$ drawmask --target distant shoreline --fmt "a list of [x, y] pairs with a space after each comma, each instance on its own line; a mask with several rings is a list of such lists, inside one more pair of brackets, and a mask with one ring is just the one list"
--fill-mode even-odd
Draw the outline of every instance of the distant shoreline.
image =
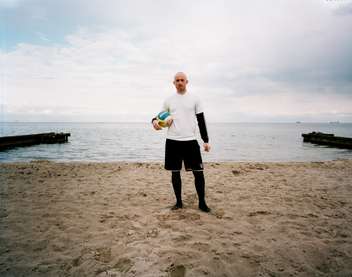
[[[159, 165], [159, 164], [163, 165], [164, 162], [162, 160], [144, 161], [130, 161], [126, 160], [106, 161], [101, 161], [79, 160], [74, 160], [70, 161], [39, 159], [32, 159], [34, 160], [20, 161], [4, 161], [0, 160], [0, 165], [7, 165], [5, 164], [14, 165], [19, 165], [37, 163], [43, 163], [64, 164], [71, 165], [78, 164], [85, 165], [90, 164], [95, 165], [93, 164], [120, 165], [118, 164], [133, 165], [140, 164], [144, 165], [148, 164], [149, 165]], [[235, 161], [237, 160], [229, 161], [209, 161], [203, 162], [206, 170], [207, 166], [217, 165], [240, 164], [291, 164], [321, 163], [327, 162], [348, 161], [352, 161], [352, 158], [340, 158], [338, 159], [322, 160], [300, 161], [259, 161], [261, 160], [255, 161]], [[181, 169], [184, 170], [184, 168]]]
[[[46, 163], [74, 165], [75, 164], [80, 165], [85, 165], [89, 164], [93, 165], [95, 164], [99, 165], [103, 164], [108, 165], [122, 165], [120, 164], [127, 165], [163, 165], [164, 161], [160, 160], [150, 161], [130, 161], [126, 160], [106, 161], [91, 161], [87, 160], [83, 161], [79, 160], [65, 161], [56, 160], [40, 159], [32, 159], [34, 160], [22, 161], [6, 161], [2, 162], [0, 159], [0, 164], [6, 165], [7, 164], [12, 165], [16, 165], [42, 163]], [[282, 164], [287, 165], [294, 164], [292, 165], [298, 164], [317, 163], [347, 161], [352, 161], [352, 159], [344, 158], [339, 159], [325, 160], [300, 161], [259, 161], [261, 160], [255, 161], [235, 161], [237, 160], [229, 161], [209, 161], [203, 162], [206, 170], [207, 166], [221, 165], [242, 164], [272, 164], [270, 165], [278, 164]], [[184, 170], [184, 168], [181, 169]]]
[[[76, 124], [91, 123], [114, 124], [118, 123], [125, 124], [140, 124], [151, 123], [148, 121], [130, 121], [132, 122], [124, 121], [96, 121], [98, 122], [90, 121], [0, 121], [0, 125], [2, 123], [78, 123]], [[217, 122], [207, 121], [207, 123], [212, 124], [352, 124], [352, 122], [340, 122], [342, 121], [336, 122], [332, 121], [314, 122], [301, 121], [297, 122], [298, 121], [278, 122]]]

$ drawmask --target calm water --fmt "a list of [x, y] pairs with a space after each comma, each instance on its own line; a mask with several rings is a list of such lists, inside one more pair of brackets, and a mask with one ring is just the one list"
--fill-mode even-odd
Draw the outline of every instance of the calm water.
[[[155, 132], [150, 123], [0, 123], [0, 136], [28, 134], [47, 132], [70, 132], [69, 143], [48, 145], [42, 145], [13, 149], [0, 152], [0, 162], [27, 161], [41, 159], [60, 161], [164, 161], [164, 146], [166, 130]], [[216, 123], [208, 125], [210, 140], [212, 149], [210, 153], [203, 153], [203, 161], [313, 161], [339, 159], [345, 158], [352, 159], [352, 150], [335, 149], [304, 143], [300, 134], [315, 131], [331, 133], [340, 136], [352, 137], [352, 123], [329, 124], [261, 123]]]

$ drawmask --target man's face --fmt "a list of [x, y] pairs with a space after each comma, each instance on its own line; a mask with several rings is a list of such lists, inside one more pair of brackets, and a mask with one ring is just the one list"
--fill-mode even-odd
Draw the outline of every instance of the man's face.
[[179, 73], [175, 75], [174, 82], [173, 82], [178, 92], [179, 91], [184, 91], [186, 90], [186, 86], [188, 82], [186, 75], [182, 73]]

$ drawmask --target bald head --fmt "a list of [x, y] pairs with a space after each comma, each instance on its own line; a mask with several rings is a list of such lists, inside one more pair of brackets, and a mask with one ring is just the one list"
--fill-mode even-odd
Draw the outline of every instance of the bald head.
[[177, 77], [185, 78], [183, 79], [187, 80], [187, 77], [185, 73], [183, 72], [177, 72], [174, 77], [175, 80]]
[[173, 82], [177, 90], [177, 92], [182, 94], [186, 92], [186, 87], [188, 83], [188, 80], [186, 74], [182, 72], [177, 72], [179, 73], [176, 73], [174, 78], [174, 82]]

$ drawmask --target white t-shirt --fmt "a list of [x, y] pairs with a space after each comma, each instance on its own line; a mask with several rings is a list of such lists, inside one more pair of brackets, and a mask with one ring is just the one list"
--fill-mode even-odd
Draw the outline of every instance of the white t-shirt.
[[176, 93], [165, 100], [162, 109], [164, 111], [168, 111], [173, 118], [173, 122], [168, 129], [167, 134], [168, 139], [183, 141], [192, 140], [196, 139], [197, 127], [197, 123], [196, 114], [203, 113], [203, 108], [200, 101], [199, 97], [186, 91], [184, 94]]

